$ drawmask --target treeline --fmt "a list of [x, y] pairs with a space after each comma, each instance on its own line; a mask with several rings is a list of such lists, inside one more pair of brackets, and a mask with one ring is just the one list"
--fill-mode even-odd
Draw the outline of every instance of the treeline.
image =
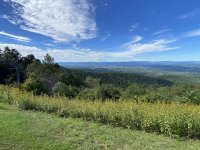
[[129, 73], [111, 72], [97, 72], [90, 70], [83, 70], [67, 69], [68, 71], [72, 71], [79, 79], [84, 80], [89, 76], [91, 77], [100, 79], [101, 83], [106, 84], [111, 84], [119, 88], [123, 88], [124, 89], [126, 88], [133, 83], [141, 84], [145, 85], [166, 86], [172, 86], [173, 84], [173, 82], [163, 79], [152, 77], [147, 76], [135, 73]]
[[0, 48], [0, 83], [3, 84], [11, 84], [15, 83], [18, 84], [23, 83], [26, 79], [26, 70], [29, 64], [33, 63], [34, 62], [39, 62], [40, 64], [40, 60], [37, 59], [33, 56], [35, 55], [27, 55], [26, 57], [22, 57], [20, 53], [15, 49], [10, 49], [7, 47], [6, 46], [4, 50], [1, 50]]
[[0, 65], [1, 78], [0, 83], [3, 84], [13, 85], [17, 85], [20, 89], [33, 92], [36, 95], [46, 94], [49, 95], [56, 95], [65, 96], [71, 98], [84, 96], [85, 98], [92, 99], [99, 99], [103, 100], [108, 99], [119, 99], [121, 95], [121, 92], [119, 88], [115, 88], [114, 86], [106, 84], [102, 84], [99, 79], [96, 79], [88, 76], [83, 81], [75, 72], [66, 69], [63, 67], [59, 66], [49, 54], [46, 54], [43, 61], [36, 59], [33, 55], [29, 55], [25, 57], [22, 57], [19, 52], [15, 49], [11, 49], [5, 46], [5, 49], [0, 51], [0, 61], [1, 67]]
[[17, 50], [5, 47], [5, 49], [0, 51], [0, 84], [16, 85], [22, 90], [26, 91], [31, 92], [36, 95], [42, 95], [44, 94], [52, 96], [54, 95], [63, 96], [70, 98], [77, 98], [87, 100], [97, 100], [104, 101], [110, 99], [114, 101], [121, 100], [127, 100], [147, 102], [153, 103], [159, 101], [167, 103], [174, 101], [185, 103], [191, 103], [200, 104], [200, 86], [196, 85], [177, 84], [173, 84], [172, 82], [162, 79], [155, 78], [137, 74], [123, 73], [107, 72], [101, 73], [79, 70], [67, 69], [61, 66], [55, 62], [53, 57], [48, 54], [45, 55], [43, 62], [35, 58], [34, 55], [30, 55], [23, 57], [20, 54]]

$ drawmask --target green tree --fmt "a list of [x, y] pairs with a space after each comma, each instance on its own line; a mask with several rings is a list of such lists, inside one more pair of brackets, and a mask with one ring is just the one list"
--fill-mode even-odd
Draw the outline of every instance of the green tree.
[[79, 91], [78, 88], [75, 87], [70, 85], [67, 85], [61, 82], [57, 82], [53, 87], [52, 89], [53, 93], [54, 94], [62, 96], [67, 96], [65, 97], [73, 98], [77, 96]]
[[102, 100], [101, 89], [99, 88], [86, 88], [82, 90], [79, 92], [78, 98], [80, 99], [91, 100], [93, 101], [98, 100]]
[[16, 80], [17, 84], [20, 84], [21, 81], [19, 80], [21, 79], [20, 76], [20, 64], [21, 56], [19, 52], [15, 49], [10, 49], [9, 47], [5, 47], [5, 48], [2, 54], [1, 55], [1, 61], [4, 62], [8, 63], [10, 67], [12, 67], [13, 70], [14, 68], [16, 75]]
[[123, 96], [124, 99], [134, 99], [139, 97], [140, 96], [145, 94], [146, 93], [146, 89], [143, 85], [137, 84], [130, 84], [132, 85], [128, 86], [128, 88], [124, 91]]
[[26, 83], [23, 83], [22, 87], [27, 91], [32, 91], [35, 93], [33, 94], [39, 95], [43, 93], [43, 94], [48, 92], [44, 82], [40, 79], [42, 78], [40, 78], [35, 74], [33, 73], [29, 75], [29, 78], [24, 82]]
[[119, 89], [111, 85], [105, 84], [104, 85], [103, 84], [98, 92], [98, 97], [101, 97], [102, 101], [105, 101], [107, 99], [111, 99], [115, 101], [119, 99], [121, 97], [121, 93]]
[[99, 88], [100, 86], [100, 79], [94, 78], [93, 78], [89, 76], [89, 77], [86, 78], [85, 82], [86, 86], [88, 86], [90, 88]]
[[43, 63], [46, 64], [54, 64], [55, 62], [53, 57], [48, 53], [44, 56], [44, 58]]

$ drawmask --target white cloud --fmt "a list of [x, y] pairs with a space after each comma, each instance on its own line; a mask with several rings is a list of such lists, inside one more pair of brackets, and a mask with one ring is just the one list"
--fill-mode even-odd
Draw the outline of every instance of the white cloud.
[[176, 42], [176, 39], [169, 40], [163, 39], [158, 40], [152, 41], [148, 43], [135, 43], [131, 42], [123, 44], [124, 49], [126, 49], [126, 51], [122, 52], [115, 53], [114, 55], [115, 57], [119, 57], [119, 56], [123, 58], [124, 57], [131, 58], [136, 55], [144, 53], [155, 52], [162, 51], [173, 50], [178, 48], [180, 47], [176, 47], [170, 46], [170, 44]]
[[129, 32], [135, 31], [139, 26], [139, 23], [136, 23], [132, 25], [131, 26], [129, 30]]
[[93, 51], [89, 49], [51, 49], [43, 50], [39, 48], [31, 46], [27, 46], [15, 44], [1, 43], [0, 44], [0, 49], [4, 49], [7, 46], [11, 48], [14, 48], [18, 50], [22, 56], [25, 56], [29, 54], [32, 54], [37, 58], [42, 60], [46, 53], [48, 53], [54, 57], [57, 62], [71, 62], [75, 61], [79, 62], [89, 61], [97, 61], [103, 59], [105, 55], [104, 52], [101, 52]]
[[12, 49], [15, 49], [19, 51], [21, 55], [25, 56], [29, 54], [33, 54], [34, 55], [38, 58], [40, 58], [44, 56], [42, 50], [36, 47], [27, 46], [15, 44], [1, 43], [0, 44], [0, 49], [3, 49], [7, 46]]
[[7, 33], [3, 31], [0, 31], [0, 35], [8, 37], [21, 42], [30, 42], [31, 40], [31, 39], [27, 37], [19, 36]]
[[132, 37], [131, 41], [126, 43], [121, 46], [122, 48], [123, 46], [123, 48], [128, 46], [132, 44], [134, 44], [140, 42], [143, 38], [143, 37], [139, 35], [136, 35]]
[[43, 50], [39, 48], [35, 47], [19, 45], [15, 44], [8, 44], [4, 43], [4, 44], [0, 43], [0, 48], [2, 49], [7, 46], [17, 49], [23, 56], [30, 54], [35, 54], [36, 58], [43, 59], [44, 55], [47, 53], [51, 54], [55, 59], [58, 62], [82, 62], [103, 61], [127, 61], [134, 60], [138, 54], [153, 52], [163, 51], [172, 50], [179, 48], [180, 47], [176, 47], [169, 45], [176, 41], [176, 39], [171, 40], [161, 39], [159, 40], [153, 41], [146, 43], [134, 43], [133, 41], [126, 43], [122, 45], [121, 50], [117, 51], [96, 51], [89, 49], [77, 48], [77, 47], [73, 49], [51, 49]]
[[132, 42], [132, 43], [136, 43], [142, 40], [144, 38], [142, 37], [143, 36], [137, 35], [133, 37]]
[[187, 38], [192, 37], [200, 36], [200, 28], [192, 31], [190, 31], [188, 32], [183, 35], [183, 37], [187, 37], [185, 38], [189, 37]]
[[169, 29], [163, 29], [158, 31], [154, 33], [152, 34], [154, 35], [159, 35], [167, 32], [171, 30]]
[[103, 41], [105, 41], [112, 36], [110, 33], [107, 33], [105, 37], [103, 37], [101, 41], [105, 42]]
[[55, 40], [60, 42], [79, 41], [84, 40], [91, 39], [96, 37], [96, 23], [94, 19], [94, 6], [87, 0], [30, 0], [3, 0], [6, 2], [10, 2], [10, 3], [14, 9], [14, 16], [3, 16], [6, 18], [12, 23], [20, 26], [21, 29], [40, 34], [47, 36]]
[[51, 47], [55, 47], [55, 45], [51, 43], [46, 43], [45, 42], [41, 43], [41, 44]]
[[196, 9], [192, 10], [192, 11], [185, 14], [183, 14], [177, 17], [180, 19], [185, 19], [193, 17], [199, 14], [200, 14], [200, 9]]

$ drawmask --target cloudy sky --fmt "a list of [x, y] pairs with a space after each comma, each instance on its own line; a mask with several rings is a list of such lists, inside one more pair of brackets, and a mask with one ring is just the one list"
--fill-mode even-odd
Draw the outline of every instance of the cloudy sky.
[[45, 54], [49, 53], [59, 62], [76, 62], [105, 61], [183, 61], [200, 60], [200, 0], [0, 0], [0, 48], [2, 49], [6, 46], [17, 49], [22, 55], [33, 54], [38, 58], [42, 59]]

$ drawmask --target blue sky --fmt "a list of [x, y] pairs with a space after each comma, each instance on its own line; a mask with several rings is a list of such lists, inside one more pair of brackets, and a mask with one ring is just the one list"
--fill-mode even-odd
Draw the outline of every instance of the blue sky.
[[37, 0], [0, 0], [0, 48], [2, 49], [6, 46], [19, 50], [22, 55], [33, 54], [38, 58], [42, 59], [45, 54], [49, 53], [59, 62], [75, 62], [104, 61], [194, 61], [200, 61], [200, 1], [198, 0], [119, 0]]

